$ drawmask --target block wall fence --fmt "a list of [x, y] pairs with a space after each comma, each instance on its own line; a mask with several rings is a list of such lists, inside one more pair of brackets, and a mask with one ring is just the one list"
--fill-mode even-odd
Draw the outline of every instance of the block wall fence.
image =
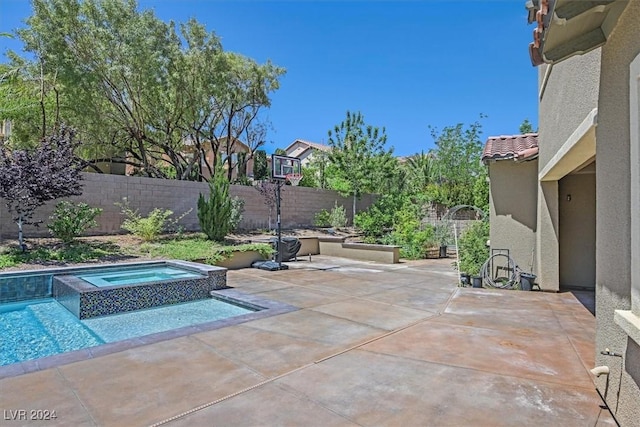
[[[124, 218], [115, 204], [126, 197], [132, 209], [138, 209], [141, 214], [145, 215], [155, 208], [170, 209], [178, 216], [192, 209], [179, 223], [188, 231], [199, 231], [196, 205], [200, 192], [208, 198], [209, 192], [208, 183], [89, 173], [83, 173], [83, 194], [69, 199], [75, 202], [85, 202], [94, 207], [103, 208], [102, 214], [97, 218], [98, 226], [88, 231], [87, 234], [120, 234], [124, 232], [120, 227]], [[302, 187], [287, 186], [283, 187], [281, 192], [282, 226], [288, 228], [312, 226], [314, 214], [322, 209], [332, 210], [335, 203], [344, 206], [351, 222], [352, 216], [352, 199], [340, 196], [336, 191]], [[244, 219], [239, 226], [243, 229], [267, 229], [269, 225], [269, 210], [259, 192], [251, 186], [231, 185], [230, 192], [232, 197], [237, 196], [245, 201]], [[58, 199], [37, 209], [34, 219], [45, 221], [38, 227], [28, 225], [24, 227], [25, 238], [51, 236], [46, 225]], [[17, 239], [17, 228], [2, 199], [0, 209], [0, 238]], [[357, 210], [361, 211], [370, 206], [376, 199], [376, 195], [365, 195], [357, 202]], [[276, 215], [275, 208], [271, 214], [271, 226], [275, 229]]]

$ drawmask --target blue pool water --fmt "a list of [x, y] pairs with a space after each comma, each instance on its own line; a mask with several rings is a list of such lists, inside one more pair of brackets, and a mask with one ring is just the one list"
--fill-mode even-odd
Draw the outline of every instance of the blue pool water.
[[71, 313], [53, 299], [48, 299], [35, 303], [21, 303], [5, 304], [0, 307], [0, 339], [3, 343], [0, 347], [0, 365], [5, 365], [71, 351], [102, 344], [105, 342], [85, 326]]
[[122, 285], [130, 285], [143, 283], [177, 279], [199, 278], [204, 277], [197, 273], [187, 270], [171, 267], [165, 267], [151, 266], [149, 267], [141, 267], [133, 269], [121, 269], [117, 271], [105, 271], [93, 273], [83, 273], [78, 275], [79, 278], [99, 287]]
[[254, 311], [215, 299], [202, 300], [89, 319], [81, 321], [54, 299], [0, 305], [0, 366], [72, 351], [107, 343], [217, 320], [249, 313]]

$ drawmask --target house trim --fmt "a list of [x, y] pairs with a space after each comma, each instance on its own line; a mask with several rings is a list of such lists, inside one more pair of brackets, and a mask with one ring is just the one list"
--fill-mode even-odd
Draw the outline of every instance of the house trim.
[[540, 181], [556, 181], [567, 175], [578, 167], [587, 163], [596, 155], [595, 136], [595, 128], [597, 124], [597, 108], [594, 108], [585, 118], [582, 122], [569, 137], [553, 157], [539, 173], [538, 177]]
[[549, 64], [546, 69], [543, 78], [542, 83], [540, 86], [539, 94], [538, 96], [540, 102], [543, 98], [551, 73], [553, 69], [553, 64]]
[[[640, 256], [640, 218], [638, 214], [640, 210], [640, 166], [640, 54], [630, 63], [630, 142], [631, 182], [630, 187], [631, 209], [631, 260], [637, 260]], [[640, 263], [632, 261], [631, 270], [631, 310], [616, 310], [614, 316], [615, 323], [623, 329], [631, 339], [640, 345]]]

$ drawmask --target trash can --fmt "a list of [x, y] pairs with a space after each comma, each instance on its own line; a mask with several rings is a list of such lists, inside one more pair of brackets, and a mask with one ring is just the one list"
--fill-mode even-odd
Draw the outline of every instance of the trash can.
[[531, 291], [533, 288], [534, 283], [537, 276], [533, 274], [529, 273], [526, 273], [522, 272], [524, 273], [520, 273], [520, 286], [521, 290], [526, 291]]
[[445, 245], [441, 245], [440, 248], [439, 253], [439, 257], [442, 258], [446, 258], [448, 257], [447, 252], [447, 246]]

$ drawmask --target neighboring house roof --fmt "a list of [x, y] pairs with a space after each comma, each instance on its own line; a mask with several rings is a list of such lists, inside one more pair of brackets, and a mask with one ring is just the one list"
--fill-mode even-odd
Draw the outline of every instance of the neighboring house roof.
[[485, 145], [482, 156], [482, 160], [485, 164], [493, 160], [509, 160], [522, 161], [531, 160], [537, 157], [538, 153], [538, 133], [527, 133], [527, 134], [507, 136], [503, 136], [489, 137]]
[[285, 155], [290, 156], [297, 157], [303, 160], [310, 156], [314, 151], [320, 151], [327, 152], [331, 151], [331, 147], [326, 145], [321, 144], [303, 140], [297, 139], [288, 146], [285, 150], [287, 154]]
[[305, 149], [305, 150], [310, 149], [315, 149], [327, 152], [331, 150], [331, 147], [326, 145], [321, 144], [300, 139], [297, 139], [289, 145], [285, 150], [288, 153], [292, 151], [296, 145]]

